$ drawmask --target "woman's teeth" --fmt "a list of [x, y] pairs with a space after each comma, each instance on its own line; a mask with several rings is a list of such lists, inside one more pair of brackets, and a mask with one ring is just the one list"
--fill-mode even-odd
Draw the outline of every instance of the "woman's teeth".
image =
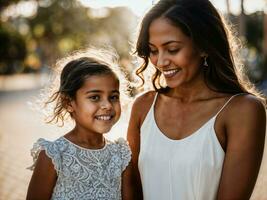
[[171, 70], [163, 71], [164, 76], [170, 77], [177, 73], [179, 70], [180, 69], [173, 69]]

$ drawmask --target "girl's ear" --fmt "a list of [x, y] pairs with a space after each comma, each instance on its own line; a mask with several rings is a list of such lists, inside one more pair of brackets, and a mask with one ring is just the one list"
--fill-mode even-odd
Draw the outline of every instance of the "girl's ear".
[[69, 97], [65, 95], [62, 95], [62, 97], [63, 107], [70, 113], [72, 113], [74, 111], [73, 107], [72, 103], [73, 105], [73, 100]]

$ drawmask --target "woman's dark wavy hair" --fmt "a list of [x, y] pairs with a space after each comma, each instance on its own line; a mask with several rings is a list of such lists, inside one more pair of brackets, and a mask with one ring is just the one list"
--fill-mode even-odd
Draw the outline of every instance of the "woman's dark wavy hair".
[[[136, 48], [137, 55], [144, 60], [143, 64], [137, 69], [136, 73], [142, 80], [142, 86], [144, 83], [144, 78], [143, 73], [146, 69], [149, 63], [149, 59], [150, 49], [148, 44], [149, 40], [149, 28], [151, 23], [158, 18], [165, 18], [173, 25], [181, 29], [185, 35], [191, 38], [195, 46], [208, 55], [207, 61], [209, 67], [205, 67], [204, 74], [205, 81], [208, 87], [213, 90], [218, 92], [235, 94], [238, 93], [252, 93], [258, 96], [261, 96], [254, 88], [254, 87], [243, 74], [239, 70], [233, 56], [233, 50], [230, 45], [231, 33], [218, 12], [209, 0], [161, 0], [152, 7], [144, 17], [141, 24], [141, 27], [137, 41]], [[152, 78], [153, 85], [155, 90], [160, 92], [165, 88], [160, 85], [161, 72], [157, 69]]]

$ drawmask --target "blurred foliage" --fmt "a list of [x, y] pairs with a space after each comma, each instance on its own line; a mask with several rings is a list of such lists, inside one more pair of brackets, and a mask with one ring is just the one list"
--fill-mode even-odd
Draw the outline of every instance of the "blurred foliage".
[[[36, 0], [38, 6], [37, 11], [33, 16], [27, 17], [20, 16], [14, 17], [9, 17], [8, 20], [0, 22], [1, 33], [0, 38], [1, 44], [0, 48], [0, 52], [8, 52], [13, 49], [20, 53], [10, 55], [6, 57], [5, 54], [1, 54], [0, 73], [9, 73], [9, 67], [20, 60], [21, 71], [36, 71], [40, 70], [45, 66], [52, 66], [56, 59], [66, 54], [71, 51], [87, 47], [91, 45], [99, 46], [110, 45], [116, 49], [122, 61], [123, 67], [128, 67], [130, 55], [129, 54], [131, 48], [130, 44], [132, 32], [136, 29], [136, 17], [131, 11], [126, 8], [120, 7], [113, 8], [93, 9], [82, 6], [80, 2], [75, 0]], [[6, 9], [13, 4], [18, 2], [18, 0], [13, 1], [0, 1], [0, 9]], [[2, 43], [3, 39], [6, 43]], [[33, 70], [28, 70], [30, 68]]]
[[[262, 11], [258, 11], [249, 15], [245, 15], [245, 35], [243, 36], [238, 35], [244, 45], [241, 52], [244, 62], [246, 69], [247, 74], [252, 82], [257, 83], [261, 82], [265, 77], [267, 73], [266, 68], [264, 63], [266, 58], [263, 52], [263, 44], [264, 32], [263, 28], [264, 20], [264, 12]], [[240, 21], [239, 16], [231, 15], [231, 13], [228, 17], [228, 18], [238, 31], [240, 28]]]
[[264, 29], [263, 30], [264, 18], [264, 13], [263, 11], [259, 11], [252, 14], [246, 16], [246, 31], [247, 29], [245, 36], [247, 44], [247, 48], [246, 53], [244, 56], [246, 59], [246, 65], [248, 68], [248, 74], [250, 78], [253, 82], [257, 83], [264, 79], [266, 75], [265, 59], [266, 59], [264, 54], [263, 51]]
[[246, 37], [249, 47], [253, 47], [257, 49], [258, 52], [261, 52], [263, 47], [262, 43], [263, 39], [263, 25], [264, 13], [263, 11], [259, 11], [247, 16], [246, 25], [246, 29], [249, 31], [246, 31]]
[[21, 0], [1, 0], [0, 3], [0, 11], [1, 11], [11, 4], [13, 4], [18, 2]]
[[7, 27], [2, 24], [0, 24], [0, 42], [1, 46], [0, 51], [0, 73], [10, 74], [19, 72], [22, 65], [22, 63], [26, 56], [26, 46], [24, 38], [17, 32], [10, 27]]

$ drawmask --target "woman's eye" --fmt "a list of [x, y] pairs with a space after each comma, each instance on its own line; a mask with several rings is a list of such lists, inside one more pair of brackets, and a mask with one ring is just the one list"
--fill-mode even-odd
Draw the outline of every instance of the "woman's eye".
[[178, 52], [180, 50], [178, 49], [170, 49], [167, 51], [171, 54], [174, 54]]
[[156, 50], [151, 50], [150, 48], [150, 54], [152, 55], [156, 55], [158, 51]]
[[94, 96], [87, 97], [92, 101], [96, 101], [100, 99], [100, 97], [96, 95]]

